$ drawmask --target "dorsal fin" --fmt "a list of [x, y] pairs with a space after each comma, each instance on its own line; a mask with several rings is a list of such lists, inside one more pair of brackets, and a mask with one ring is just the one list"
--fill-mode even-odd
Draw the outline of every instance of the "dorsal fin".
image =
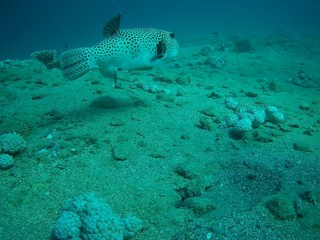
[[105, 25], [103, 29], [103, 33], [104, 37], [106, 37], [111, 36], [115, 34], [119, 31], [120, 27], [121, 14], [118, 14], [118, 15], [110, 19]]

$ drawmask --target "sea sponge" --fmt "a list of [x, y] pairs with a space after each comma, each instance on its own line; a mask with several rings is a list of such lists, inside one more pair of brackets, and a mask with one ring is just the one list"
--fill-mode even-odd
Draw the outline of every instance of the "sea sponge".
[[252, 121], [254, 120], [254, 117], [252, 113], [248, 112], [243, 111], [245, 112], [240, 112], [238, 115], [239, 119], [248, 118]]
[[256, 128], [265, 123], [266, 119], [267, 119], [266, 114], [266, 112], [262, 109], [258, 109], [254, 111], [252, 115], [253, 115], [254, 118], [252, 123], [254, 128]]
[[270, 122], [275, 124], [280, 123], [284, 121], [284, 114], [277, 109], [277, 108], [273, 106], [270, 106], [265, 110], [266, 114], [267, 120], [270, 121]]
[[252, 130], [252, 121], [251, 119], [246, 117], [247, 118], [244, 118], [240, 120], [236, 123], [235, 122], [234, 128], [234, 132], [239, 135], [241, 135], [248, 131]]
[[7, 154], [0, 154], [0, 169], [5, 170], [6, 170], [12, 167], [14, 163], [14, 161], [13, 157]]
[[57, 221], [55, 226], [54, 235], [56, 239], [80, 239], [81, 233], [80, 229], [81, 227], [81, 220], [79, 216], [75, 213], [71, 211], [63, 211], [61, 215]]
[[220, 58], [215, 58], [212, 57], [208, 58], [205, 62], [205, 64], [211, 66], [211, 67], [220, 69], [226, 64], [224, 59]]
[[235, 114], [233, 113], [229, 113], [231, 114], [226, 115], [223, 119], [219, 125], [219, 128], [224, 129], [222, 128], [226, 128], [233, 127], [235, 123], [239, 121], [239, 117]]
[[237, 108], [239, 104], [239, 103], [236, 99], [229, 97], [225, 99], [225, 103], [226, 107], [233, 110]]
[[226, 128], [233, 127], [231, 132], [234, 136], [239, 137], [244, 137], [245, 133], [249, 131], [253, 128], [257, 128], [262, 125], [268, 121], [275, 124], [279, 124], [285, 120], [283, 113], [274, 106], [270, 106], [265, 109], [259, 107], [254, 105], [243, 103], [239, 104], [237, 100], [231, 97], [227, 97], [224, 102], [225, 106], [233, 111], [233, 113], [229, 114], [223, 118], [218, 127], [221, 128]]
[[0, 138], [0, 144], [3, 153], [13, 154], [14, 155], [19, 153], [23, 151], [26, 147], [26, 143], [22, 136], [14, 132], [13, 133], [9, 133], [1, 135]]
[[63, 211], [56, 223], [54, 228], [53, 235], [54, 239], [59, 240], [74, 239], [81, 240], [79, 239], [90, 240], [113, 239], [128, 239], [134, 236], [136, 232], [141, 230], [142, 226], [142, 222], [137, 218], [130, 216], [125, 218], [121, 218], [114, 214], [111, 209], [110, 206], [95, 197], [93, 193], [88, 193], [66, 200], [63, 207]]
[[250, 113], [252, 114], [257, 108], [254, 106], [248, 103], [243, 103], [239, 104], [236, 108], [235, 110], [234, 108], [235, 113], [239, 115], [239, 114], [244, 113]]

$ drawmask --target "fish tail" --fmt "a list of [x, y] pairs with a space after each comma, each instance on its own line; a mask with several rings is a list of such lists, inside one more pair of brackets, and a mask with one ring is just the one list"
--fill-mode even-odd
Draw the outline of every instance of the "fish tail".
[[63, 73], [64, 76], [68, 79], [73, 80], [78, 78], [82, 76], [88, 72], [92, 69], [94, 69], [96, 65], [96, 60], [94, 57], [93, 49], [91, 48], [79, 48], [71, 50], [70, 50], [63, 53], [60, 60], [61, 62], [61, 66]]

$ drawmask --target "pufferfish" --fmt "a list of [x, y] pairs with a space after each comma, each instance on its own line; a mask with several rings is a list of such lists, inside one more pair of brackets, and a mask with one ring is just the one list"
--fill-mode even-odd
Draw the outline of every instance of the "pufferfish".
[[[93, 47], [79, 48], [70, 50], [63, 53], [60, 60], [63, 73], [66, 78], [72, 80], [77, 79], [93, 69], [98, 69], [103, 75], [110, 69], [114, 69], [115, 71], [122, 70], [136, 69], [155, 66], [167, 59], [177, 56], [179, 51], [179, 45], [175, 37], [174, 33], [158, 29], [148, 28], [120, 29], [120, 23], [121, 15], [119, 14], [107, 22], [103, 30], [103, 32], [105, 39]], [[113, 76], [116, 84], [116, 75]]]

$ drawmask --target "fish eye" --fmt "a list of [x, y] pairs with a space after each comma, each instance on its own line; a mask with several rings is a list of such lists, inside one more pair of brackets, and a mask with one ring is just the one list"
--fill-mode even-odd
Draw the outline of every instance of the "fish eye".
[[175, 34], [174, 33], [170, 33], [170, 37], [173, 38], [175, 37]]

